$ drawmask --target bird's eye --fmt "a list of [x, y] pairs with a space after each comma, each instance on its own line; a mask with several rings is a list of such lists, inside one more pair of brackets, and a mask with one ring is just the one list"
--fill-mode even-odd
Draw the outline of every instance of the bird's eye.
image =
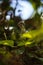
[[21, 10], [18, 10], [18, 12], [21, 12]]

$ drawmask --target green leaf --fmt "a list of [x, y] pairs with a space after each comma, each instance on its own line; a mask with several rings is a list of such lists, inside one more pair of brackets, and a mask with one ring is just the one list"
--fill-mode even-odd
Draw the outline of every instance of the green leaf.
[[0, 40], [0, 44], [4, 45], [13, 46], [14, 45], [14, 41], [10, 40], [2, 40], [1, 42]]

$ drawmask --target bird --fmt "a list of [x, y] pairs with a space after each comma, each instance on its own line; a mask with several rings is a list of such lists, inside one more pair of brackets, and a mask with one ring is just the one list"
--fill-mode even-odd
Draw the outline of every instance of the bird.
[[31, 3], [27, 0], [9, 0], [11, 1], [10, 6], [11, 7], [16, 10], [15, 11], [14, 13], [16, 18], [18, 16], [19, 17], [23, 20], [27, 20], [27, 19], [31, 18], [32, 14], [33, 16], [34, 10], [34, 9]]
[[15, 16], [17, 16], [21, 17], [22, 20], [26, 20], [30, 18], [31, 18], [32, 14], [33, 16], [34, 10], [34, 9], [31, 3], [30, 2], [25, 0], [26, 1], [22, 0], [24, 1], [20, 0], [21, 1], [18, 0], [18, 4], [17, 4], [15, 12]]

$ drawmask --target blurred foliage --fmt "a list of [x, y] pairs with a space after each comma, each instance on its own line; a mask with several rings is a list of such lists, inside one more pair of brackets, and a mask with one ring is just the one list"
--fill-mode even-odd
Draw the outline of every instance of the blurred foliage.
[[[0, 7], [1, 7], [0, 10], [2, 13], [0, 16], [0, 58], [1, 62], [0, 60], [0, 65], [18, 65], [16, 64], [21, 65], [27, 65], [25, 64], [30, 65], [32, 65], [31, 63], [33, 63], [33, 65], [38, 65], [43, 65], [43, 19], [41, 19], [41, 15], [40, 15], [36, 12], [36, 15], [31, 19], [24, 21], [24, 23], [22, 23], [22, 21], [18, 18], [15, 17], [15, 16], [9, 20], [9, 21], [5, 19], [6, 17], [6, 15], [7, 11], [12, 10], [13, 10], [10, 6], [9, 8], [9, 4], [8, 0], [4, 0], [4, 1]], [[30, 0], [30, 1], [35, 9], [36, 10], [37, 10], [37, 8], [41, 5], [40, 0]], [[13, 27], [13, 29], [10, 29], [10, 27]], [[30, 63], [30, 64], [28, 64], [28, 60]], [[7, 29], [5, 29], [6, 26]], [[33, 59], [35, 60], [30, 60]], [[34, 59], [35, 58], [37, 59]]]
[[1, 42], [0, 40], [0, 44], [4, 45], [13, 46], [14, 45], [14, 41], [10, 40], [2, 40]]
[[30, 0], [31, 3], [33, 3], [33, 7], [36, 9], [41, 5], [40, 0]]

